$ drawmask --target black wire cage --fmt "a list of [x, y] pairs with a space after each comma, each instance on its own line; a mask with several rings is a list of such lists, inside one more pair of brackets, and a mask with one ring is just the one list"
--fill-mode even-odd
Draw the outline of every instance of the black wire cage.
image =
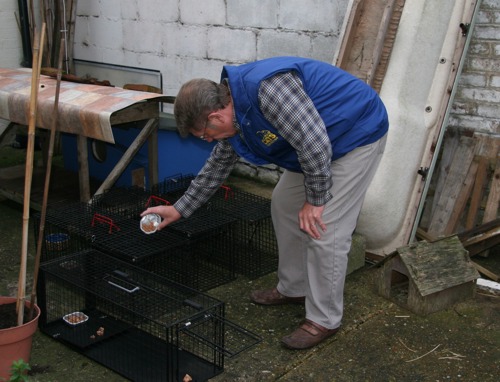
[[[216, 221], [222, 217], [227, 221], [231, 222], [231, 244], [232, 251], [224, 251], [213, 257], [212, 261], [230, 269], [235, 273], [253, 279], [277, 270], [278, 260], [278, 248], [271, 216], [271, 201], [264, 197], [224, 185], [218, 189], [208, 202], [196, 212], [194, 218], [185, 220], [178, 225], [185, 235], [190, 236], [200, 232], [200, 226], [213, 224], [211, 219]], [[184, 177], [180, 176], [166, 179], [162, 182], [152, 187], [152, 192], [161, 200], [169, 200], [173, 204], [186, 191], [194, 177]]]
[[233, 227], [233, 237], [234, 247], [238, 249], [231, 260], [234, 264], [234, 272], [253, 279], [272, 272], [276, 270], [278, 265], [278, 248], [274, 229], [271, 216], [271, 202], [269, 199], [237, 189], [227, 188], [224, 191], [224, 202], [217, 204], [225, 215], [233, 218], [236, 222]]
[[42, 312], [39, 322], [40, 330], [46, 334], [128, 378], [135, 381], [180, 381], [187, 373], [196, 381], [204, 381], [222, 372], [226, 356], [233, 356], [259, 342], [259, 337], [224, 318], [224, 303], [203, 293], [158, 276], [93, 249], [48, 261], [41, 265], [38, 290], [38, 303]]
[[[94, 248], [124, 261], [130, 262], [153, 273], [202, 291], [206, 291], [234, 280], [236, 276], [232, 267], [221, 266], [220, 258], [232, 257], [234, 253], [232, 233], [232, 223], [235, 219], [217, 212], [208, 214], [205, 209], [188, 219], [184, 219], [168, 228], [149, 235], [141, 231], [139, 223], [140, 217], [132, 211], [138, 211], [145, 201], [152, 200], [150, 195], [126, 188], [112, 191], [90, 203], [61, 202], [48, 208], [44, 225], [44, 239], [42, 242], [41, 263], [90, 248]], [[35, 217], [35, 236], [38, 242], [40, 217], [39, 213]]]
[[[94, 242], [102, 240], [123, 230], [130, 227], [126, 225], [127, 218], [111, 211], [99, 208], [91, 204], [79, 202], [60, 201], [48, 206], [43, 224], [43, 236], [41, 254], [41, 262], [48, 261], [60, 257], [66, 256], [91, 247]], [[34, 213], [34, 227], [35, 241], [38, 242], [40, 232], [41, 218], [41, 213]]]

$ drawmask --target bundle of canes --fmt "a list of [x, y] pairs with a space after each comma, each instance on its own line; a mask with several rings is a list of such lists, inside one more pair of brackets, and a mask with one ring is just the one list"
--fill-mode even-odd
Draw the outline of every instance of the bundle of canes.
[[32, 179], [36, 122], [38, 89], [39, 85], [43, 49], [46, 25], [43, 22], [39, 40], [36, 31], [35, 32], [33, 51], [32, 76], [29, 110], [28, 139], [27, 146], [23, 208], [23, 224], [21, 254], [21, 260], [18, 283], [17, 302], [16, 306], [17, 312], [17, 324], [22, 326], [24, 317], [24, 303], [26, 283], [27, 262], [28, 242], [30, 207], [30, 199]]
[[55, 92], [54, 103], [51, 119], [51, 123], [49, 143], [47, 158], [46, 174], [45, 179], [43, 196], [39, 227], [38, 240], [36, 248], [36, 255], [35, 260], [33, 282], [30, 302], [29, 319], [31, 320], [33, 317], [34, 308], [36, 296], [36, 288], [38, 280], [38, 275], [40, 266], [41, 252], [44, 236], [46, 215], [50, 182], [51, 174], [54, 145], [58, 121], [59, 102], [59, 98], [62, 74], [63, 57], [65, 46], [65, 39], [61, 38], [58, 61], [57, 80]]

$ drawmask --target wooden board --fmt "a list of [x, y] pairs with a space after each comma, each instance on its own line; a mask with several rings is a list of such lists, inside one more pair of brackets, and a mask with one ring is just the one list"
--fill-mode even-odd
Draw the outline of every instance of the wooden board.
[[372, 86], [375, 90], [379, 91], [384, 78], [389, 58], [395, 38], [405, 0], [355, 0], [352, 4], [345, 32], [345, 37], [342, 41], [336, 62], [337, 66], [349, 72]]

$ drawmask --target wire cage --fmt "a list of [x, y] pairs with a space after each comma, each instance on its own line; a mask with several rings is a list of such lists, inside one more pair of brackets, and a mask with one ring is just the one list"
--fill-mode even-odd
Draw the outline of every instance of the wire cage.
[[195, 176], [191, 174], [177, 174], [167, 177], [161, 182], [152, 186], [150, 191], [152, 195], [162, 196], [169, 200], [172, 204], [180, 198], [187, 189], [191, 183]]
[[[131, 219], [121, 222], [122, 229], [114, 234], [94, 241], [92, 247], [127, 261], [131, 261], [136, 265], [153, 273], [157, 274], [201, 291], [206, 291], [234, 280], [235, 276], [233, 268], [221, 266], [219, 260], [224, 257], [230, 259], [234, 252], [231, 223], [235, 220], [216, 211], [213, 212], [206, 207], [201, 209], [191, 217], [181, 220], [162, 230], [150, 235], [146, 235], [138, 229], [138, 222]], [[95, 200], [92, 205], [113, 213], [133, 210], [119, 206], [122, 200], [130, 204], [138, 203], [141, 212], [149, 206], [170, 204], [176, 201], [189, 185], [193, 177], [180, 176], [167, 179], [154, 188], [155, 192], [143, 192], [139, 198], [133, 197], [129, 198], [119, 195], [123, 191], [127, 196], [131, 190], [123, 189], [117, 189], [110, 193], [104, 194]], [[116, 196], [116, 202], [111, 199]], [[139, 194], [134, 191], [134, 195]]]
[[93, 242], [93, 247], [124, 261], [130, 262], [137, 266], [150, 272], [195, 289], [202, 291], [206, 291], [234, 280], [235, 276], [231, 270], [217, 265], [212, 261], [212, 257], [217, 257], [229, 250], [231, 235], [223, 229], [208, 229], [206, 235], [199, 238], [188, 237], [180, 232], [168, 228], [148, 235], [139, 230], [139, 221], [128, 220], [122, 223], [123, 230], [100, 240]]
[[[218, 256], [211, 258], [216, 262], [231, 269], [235, 274], [239, 274], [253, 279], [272, 272], [276, 270], [278, 265], [278, 248], [270, 211], [271, 201], [267, 198], [224, 185], [218, 189], [208, 202], [195, 213], [196, 219], [205, 225], [211, 216], [222, 216], [232, 221], [232, 251], [221, 251]], [[173, 203], [185, 192], [192, 180], [192, 177], [167, 179], [152, 188], [155, 194], [169, 200]], [[193, 235], [197, 228], [189, 226], [197, 221], [188, 219], [181, 224], [186, 235]], [[204, 216], [207, 220], [203, 221]]]
[[216, 196], [220, 199], [216, 204], [224, 214], [235, 219], [236, 223], [233, 227], [233, 234], [234, 246], [238, 249], [231, 260], [234, 264], [234, 268], [235, 272], [250, 278], [256, 278], [274, 271], [277, 269], [278, 261], [278, 250], [276, 238], [271, 216], [270, 200], [260, 196], [240, 190], [226, 187]]
[[[93, 205], [81, 202], [74, 202], [62, 201], [48, 206], [43, 227], [44, 240], [41, 241], [42, 245], [41, 252], [41, 262], [68, 255], [84, 249], [90, 248], [95, 241], [101, 240], [122, 231], [125, 227], [126, 218], [108, 211], [97, 208]], [[34, 232], [37, 243], [40, 231], [41, 219], [40, 212], [34, 215]]]
[[189, 282], [197, 284], [197, 288], [203, 291], [217, 287], [233, 280], [236, 278], [232, 261], [235, 252], [233, 234], [234, 219], [224, 214], [220, 211], [207, 211], [203, 210], [197, 212], [188, 218], [182, 219], [174, 223], [167, 227], [166, 231], [174, 233], [184, 238], [188, 243], [186, 247], [189, 255], [184, 258], [184, 267], [189, 261], [191, 275], [197, 278], [191, 278]]
[[[235, 279], [234, 269], [222, 266], [217, 259], [224, 257], [231, 258], [234, 252], [232, 245], [232, 223], [234, 219], [218, 214], [208, 214], [205, 210], [188, 219], [184, 219], [168, 228], [149, 235], [142, 232], [139, 226], [139, 220], [133, 219], [131, 214], [139, 200], [151, 200], [151, 194], [132, 192], [139, 198], [125, 197], [130, 195], [130, 189], [123, 188], [111, 191], [97, 201], [89, 203], [61, 202], [48, 208], [44, 228], [45, 240], [42, 244], [41, 258], [42, 262], [90, 248], [94, 248], [125, 261], [131, 262], [151, 272], [196, 289], [204, 291], [220, 286]], [[38, 239], [40, 220], [40, 216], [36, 215], [35, 235]], [[130, 202], [121, 206], [119, 201]], [[117, 201], [113, 202], [112, 197], [116, 197]]]
[[108, 213], [115, 215], [121, 216], [125, 218], [139, 220], [140, 218], [140, 214], [147, 208], [146, 205], [151, 193], [137, 186], [131, 187], [118, 187], [112, 188], [100, 194], [93, 196], [90, 202], [93, 209], [100, 211], [105, 214]]
[[46, 334], [126, 377], [135, 381], [180, 381], [186, 373], [196, 381], [204, 381], [224, 371], [224, 357], [236, 355], [259, 342], [259, 337], [224, 318], [224, 303], [203, 293], [158, 276], [96, 250], [91, 249], [62, 258], [58, 258], [41, 264], [38, 288], [38, 303], [42, 311], [39, 323], [40, 330]]

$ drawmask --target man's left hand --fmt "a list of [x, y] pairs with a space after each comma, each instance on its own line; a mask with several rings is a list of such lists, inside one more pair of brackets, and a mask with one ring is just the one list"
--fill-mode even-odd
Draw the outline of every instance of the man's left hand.
[[299, 213], [299, 217], [300, 229], [315, 239], [321, 239], [320, 230], [326, 233], [326, 226], [323, 221], [322, 217], [324, 206], [315, 206], [307, 202], [305, 202], [302, 208]]

